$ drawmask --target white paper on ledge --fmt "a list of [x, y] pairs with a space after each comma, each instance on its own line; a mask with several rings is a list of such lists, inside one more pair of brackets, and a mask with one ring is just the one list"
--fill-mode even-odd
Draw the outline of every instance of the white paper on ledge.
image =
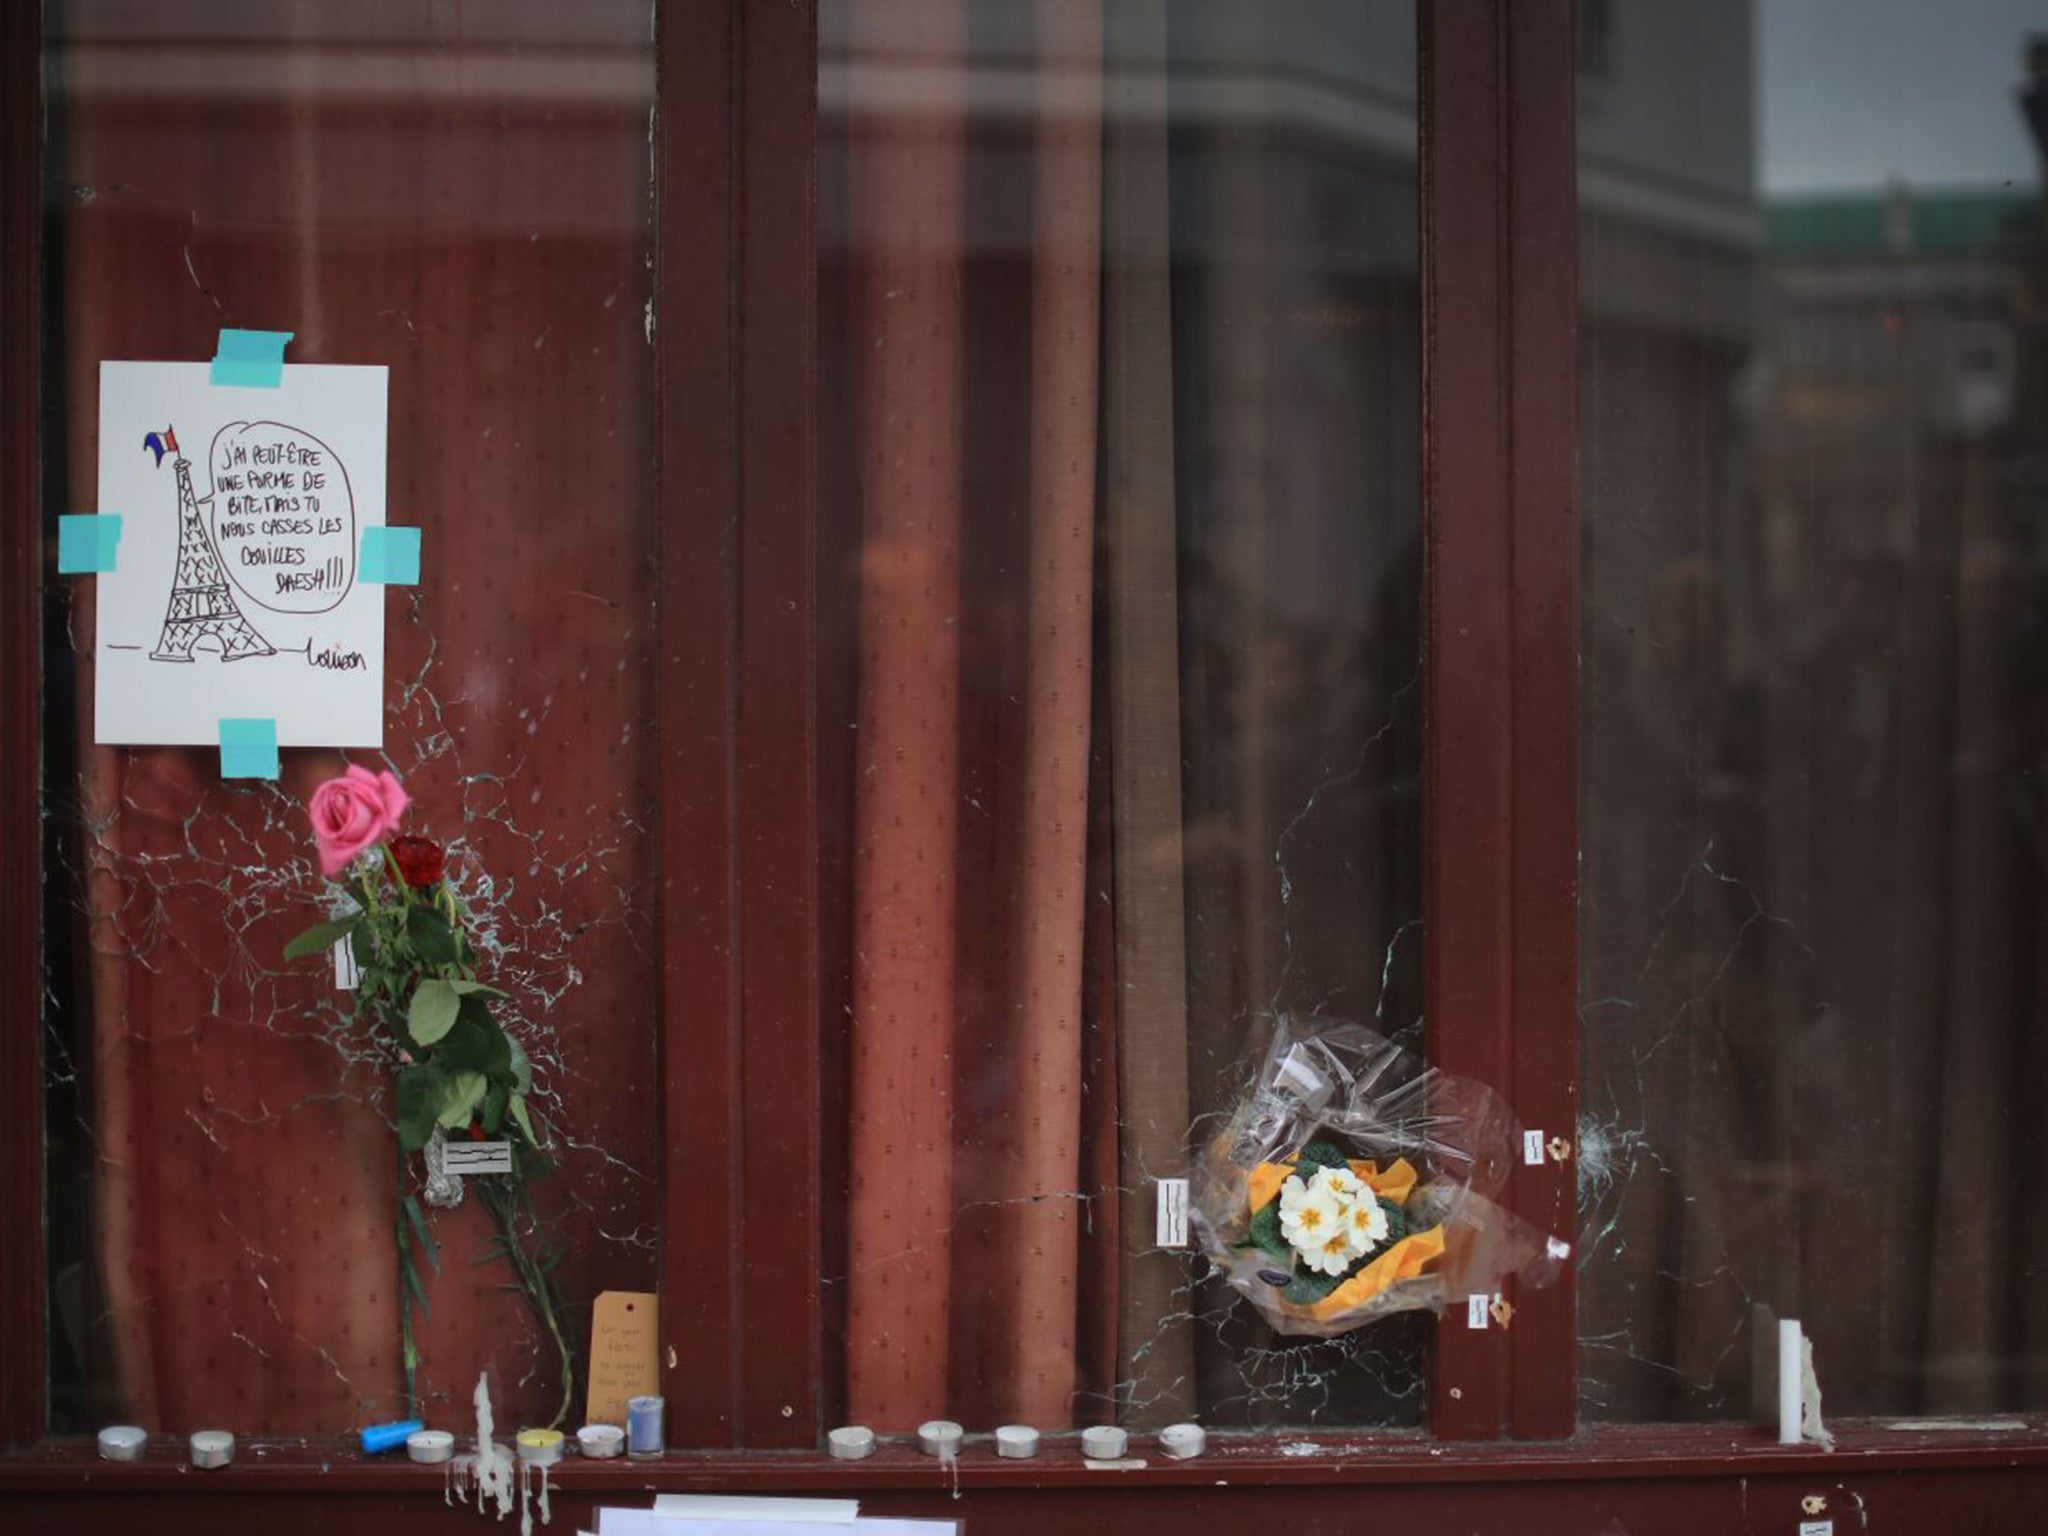
[[[732, 1519], [717, 1516], [699, 1517], [665, 1515], [654, 1510], [602, 1507], [597, 1510], [598, 1536], [677, 1536], [680, 1530], [695, 1536], [792, 1536], [926, 1536], [958, 1536], [959, 1522], [945, 1520], [862, 1517], [844, 1521], [827, 1520], [812, 1522], [782, 1519]], [[807, 1502], [762, 1500], [758, 1502]]]
[[785, 1497], [660, 1494], [655, 1499], [653, 1512], [659, 1516], [676, 1519], [842, 1525], [854, 1523], [860, 1510], [857, 1499], [813, 1499]]

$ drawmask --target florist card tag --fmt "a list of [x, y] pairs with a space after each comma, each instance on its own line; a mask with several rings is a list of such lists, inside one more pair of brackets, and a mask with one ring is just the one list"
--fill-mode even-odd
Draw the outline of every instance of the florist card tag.
[[349, 935], [335, 941], [332, 947], [335, 981], [335, 988], [343, 990], [357, 990], [360, 982], [360, 972]]
[[1183, 1248], [1188, 1246], [1190, 1180], [1178, 1178], [1161, 1178], [1154, 1181], [1157, 1187], [1156, 1246], [1162, 1248]]
[[657, 1394], [660, 1390], [657, 1351], [657, 1297], [651, 1293], [609, 1291], [598, 1294], [593, 1305], [587, 1410], [587, 1422], [625, 1425], [629, 1397]]
[[514, 1172], [510, 1141], [471, 1141], [451, 1140], [446, 1143], [443, 1156], [444, 1171], [452, 1175], [510, 1174]]

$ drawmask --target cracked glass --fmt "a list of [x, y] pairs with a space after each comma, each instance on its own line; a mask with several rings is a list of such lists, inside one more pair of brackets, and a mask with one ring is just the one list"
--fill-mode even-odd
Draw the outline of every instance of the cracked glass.
[[[103, 359], [205, 360], [226, 327], [293, 330], [287, 363], [380, 363], [390, 367], [388, 503], [394, 520], [426, 529], [420, 582], [386, 596], [385, 746], [344, 760], [401, 775], [414, 803], [405, 827], [444, 842], [483, 977], [510, 995], [499, 1013], [524, 1048], [559, 1168], [534, 1187], [574, 1337], [585, 1337], [596, 1291], [653, 1289], [659, 1241], [654, 702], [650, 11], [644, 0], [425, 6], [374, 0], [158, 5], [70, 0], [45, 6], [47, 506], [95, 507], [98, 366]], [[290, 748], [278, 781], [223, 780], [218, 753], [185, 747], [100, 747], [93, 742], [94, 584], [51, 577], [44, 635], [51, 1419], [59, 1434], [124, 1420], [167, 1432], [222, 1425], [248, 1433], [323, 1433], [404, 1417], [394, 1193], [419, 1183], [419, 1159], [400, 1164], [392, 1132], [393, 1043], [355, 1018], [324, 957], [286, 963], [282, 946], [328, 912], [303, 806], [345, 755]], [[441, 1260], [416, 1318], [424, 1415], [460, 1421], [481, 1365], [491, 1371], [502, 1424], [546, 1423], [560, 1390], [553, 1348], [489, 1254], [490, 1227], [475, 1199], [431, 1218]], [[123, 507], [130, 541], [167, 510]]]
[[2048, 972], [2048, 800], [2044, 800], [2048, 514], [2048, 256], [2041, 172], [2048, 103], [2039, 7], [1771, 0], [1750, 6], [1644, 3], [1581, 6], [1583, 789], [1580, 1387], [1585, 1416], [1616, 1421], [1749, 1415], [1778, 1317], [1803, 1322], [1829, 1414], [1994, 1414], [2048, 1405]]
[[1239, 1094], [1275, 1019], [1363, 1021], [1413, 1047], [1420, 1032], [1419, 322], [1414, 10], [1404, 5], [826, 0], [820, 11], [821, 606], [828, 1080], [847, 1114], [828, 1128], [832, 1356], [847, 1421], [897, 1431], [946, 1417], [982, 1433], [1000, 1425], [1416, 1426], [1424, 1417], [1426, 1318], [1411, 1312], [1329, 1339], [1278, 1336], [1188, 1248], [1161, 1244], [1156, 1201]]

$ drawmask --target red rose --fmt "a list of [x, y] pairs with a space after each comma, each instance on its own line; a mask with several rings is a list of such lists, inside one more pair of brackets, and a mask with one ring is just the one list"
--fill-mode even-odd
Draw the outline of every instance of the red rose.
[[390, 847], [393, 858], [405, 883], [416, 890], [431, 887], [443, 878], [445, 859], [444, 850], [431, 840], [413, 834], [391, 838]]

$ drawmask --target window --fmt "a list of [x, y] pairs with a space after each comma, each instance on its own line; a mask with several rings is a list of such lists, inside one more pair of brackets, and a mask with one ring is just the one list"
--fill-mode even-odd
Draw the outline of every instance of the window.
[[[2038, 1342], [2031, 646], [2038, 558], [2042, 91], [2019, 16], [1776, 5], [820, 0], [815, 5], [195, 6], [167, 19], [107, 0], [69, 0], [0, 20], [0, 441], [0, 654], [16, 734], [0, 744], [0, 989], [23, 1030], [0, 1036], [0, 1495], [35, 1528], [109, 1523], [146, 1490], [174, 1521], [258, 1520], [315, 1491], [374, 1521], [444, 1520], [431, 1472], [337, 1455], [333, 1437], [402, 1406], [394, 1159], [380, 1078], [323, 976], [279, 958], [317, 899], [298, 807], [339, 756], [288, 749], [278, 786], [223, 783], [206, 751], [93, 742], [94, 584], [56, 569], [58, 513], [92, 505], [101, 360], [207, 356], [222, 326], [296, 326], [290, 360], [391, 366], [391, 501], [431, 529], [419, 587], [388, 596], [387, 748], [483, 918], [562, 1156], [543, 1194], [576, 1337], [599, 1290], [655, 1290], [671, 1457], [563, 1468], [552, 1523], [662, 1489], [838, 1491], [1009, 1532], [1061, 1517], [1176, 1526], [1259, 1500], [1262, 1519], [1532, 1528], [1794, 1529], [1816, 1496], [1907, 1524], [2026, 1505], [2048, 1460]], [[1573, 1250], [1557, 1281], [1323, 1340], [1276, 1336], [1192, 1254], [1154, 1241], [1154, 1180], [1178, 1172], [1276, 1018], [1363, 1021], [1503, 1095], [1525, 1129], [1500, 1204]], [[555, 1381], [472, 1207], [443, 1215], [420, 1378], [429, 1419], [465, 1431], [476, 1370], [491, 1369], [502, 1423], [546, 1418]], [[1803, 1317], [1845, 1456], [1773, 1445], [1753, 1419], [1755, 1344], [1778, 1315]], [[225, 1422], [262, 1448], [201, 1481], [165, 1437], [140, 1468], [100, 1468], [85, 1435], [119, 1413], [166, 1435]], [[934, 1415], [1050, 1432], [1037, 1461], [923, 1458], [904, 1432]], [[1065, 1435], [1111, 1421], [1144, 1467], [1088, 1469]], [[829, 1460], [825, 1432], [855, 1419], [895, 1437], [869, 1462]], [[1164, 1461], [1150, 1435], [1190, 1417], [1213, 1431], [1204, 1461]]]
[[2025, 7], [1984, 8], [1962, 26], [1921, 9], [1761, 3], [1748, 32], [1719, 10], [1626, 14], [1612, 91], [1583, 119], [1584, 1015], [1580, 1386], [1589, 1419], [1741, 1418], [1752, 1413], [1753, 1351], [1776, 1315], [1804, 1319], [1831, 1412], [1857, 1416], [2001, 1415], [2048, 1404], [2038, 1319], [2047, 1298], [2032, 1247], [2044, 1196], [2037, 966], [2040, 857], [2035, 629], [2041, 609], [2039, 363], [2018, 363], [2015, 317], [2047, 273], [2038, 151], [2013, 100], [2025, 81]]

